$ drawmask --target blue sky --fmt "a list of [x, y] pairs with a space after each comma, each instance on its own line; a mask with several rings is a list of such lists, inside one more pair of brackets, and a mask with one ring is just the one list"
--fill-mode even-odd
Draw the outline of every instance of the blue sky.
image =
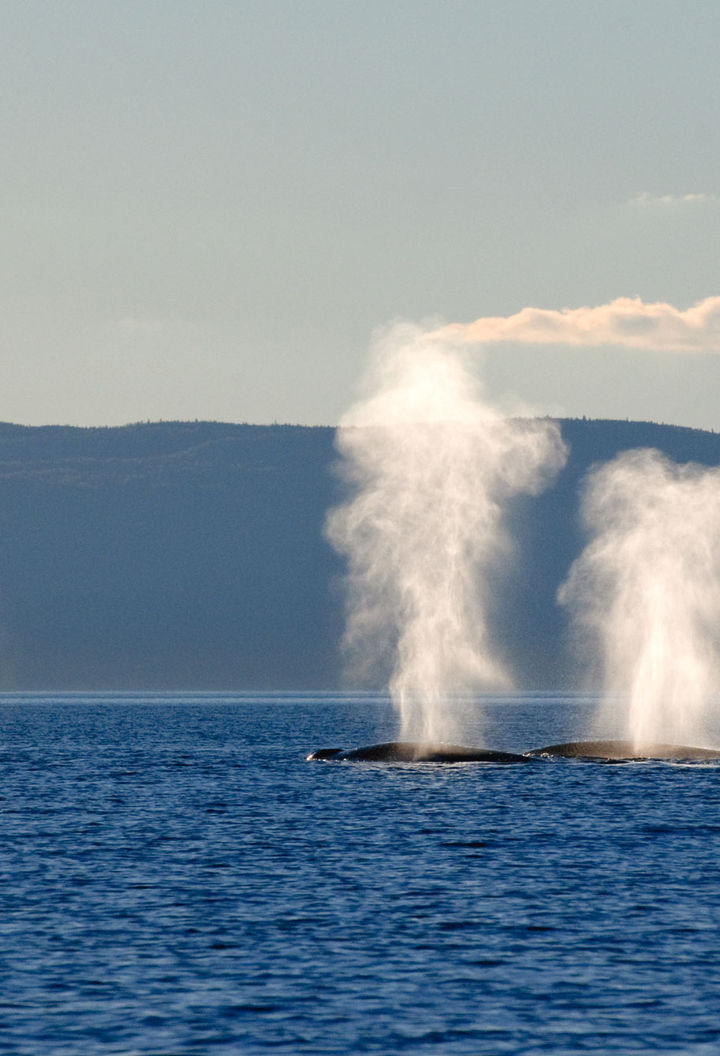
[[[720, 7], [711, 0], [484, 0], [302, 0], [142, 0], [5, 0], [0, 7], [0, 104], [4, 145], [0, 202], [3, 244], [0, 278], [1, 421], [100, 425], [166, 417], [334, 424], [353, 397], [374, 330], [399, 317], [436, 326], [515, 316], [524, 310], [602, 309], [622, 297], [681, 313], [720, 294], [720, 76], [717, 65]], [[541, 413], [638, 418], [717, 428], [720, 356], [717, 314], [712, 313], [691, 348], [671, 347], [661, 336], [629, 348], [602, 329], [580, 341], [478, 340], [471, 351], [492, 395], [528, 402]]]

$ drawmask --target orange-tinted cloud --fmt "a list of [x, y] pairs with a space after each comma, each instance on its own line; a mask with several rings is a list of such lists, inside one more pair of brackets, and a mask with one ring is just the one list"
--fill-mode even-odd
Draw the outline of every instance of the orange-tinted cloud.
[[450, 324], [434, 332], [433, 336], [470, 343], [514, 342], [518, 343], [587, 346], [612, 345], [652, 350], [720, 353], [720, 295], [699, 301], [684, 312], [665, 302], [645, 303], [639, 298], [619, 298], [601, 306], [557, 310], [528, 307], [513, 315], [483, 317], [467, 324]]

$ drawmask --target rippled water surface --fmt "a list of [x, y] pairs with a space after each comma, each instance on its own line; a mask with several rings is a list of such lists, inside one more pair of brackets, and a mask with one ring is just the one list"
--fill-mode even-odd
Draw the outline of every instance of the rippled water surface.
[[[615, 765], [539, 760], [527, 765], [400, 766], [304, 762], [307, 751], [323, 746], [350, 746], [393, 737], [391, 709], [381, 697], [260, 695], [1, 697], [0, 1052], [33, 1054], [339, 1053], [718, 1053], [720, 1044], [720, 768], [652, 763]], [[489, 701], [486, 737], [491, 746], [515, 751], [585, 734], [590, 700], [526, 696]]]

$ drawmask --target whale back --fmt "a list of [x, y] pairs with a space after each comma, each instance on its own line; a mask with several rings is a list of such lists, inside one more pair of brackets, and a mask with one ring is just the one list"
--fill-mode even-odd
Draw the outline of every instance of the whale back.
[[408, 763], [449, 763], [472, 762], [497, 763], [517, 763], [530, 761], [527, 756], [455, 744], [390, 741], [347, 750], [335, 749], [320, 749], [307, 756], [307, 760], [321, 760]]
[[669, 744], [651, 744], [638, 748], [632, 742], [625, 740], [598, 740], [596, 741], [579, 741], [556, 744], [530, 750], [526, 755], [536, 758], [568, 758], [614, 762], [623, 762], [655, 760], [681, 762], [703, 762], [720, 761], [720, 750]]

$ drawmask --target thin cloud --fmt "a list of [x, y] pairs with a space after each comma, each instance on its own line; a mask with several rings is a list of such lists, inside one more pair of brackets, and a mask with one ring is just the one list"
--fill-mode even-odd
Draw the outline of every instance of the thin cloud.
[[720, 295], [699, 301], [684, 312], [665, 302], [645, 303], [639, 298], [619, 298], [600, 306], [557, 310], [528, 307], [513, 315], [501, 317], [483, 317], [467, 324], [450, 324], [433, 332], [433, 336], [468, 343], [488, 343], [509, 342], [548, 345], [599, 346], [610, 345], [641, 349], [681, 352], [703, 352], [720, 353]]
[[642, 207], [697, 205], [712, 205], [720, 203], [720, 195], [713, 192], [696, 192], [681, 194], [665, 194], [659, 195], [644, 191], [629, 200], [631, 205]]

